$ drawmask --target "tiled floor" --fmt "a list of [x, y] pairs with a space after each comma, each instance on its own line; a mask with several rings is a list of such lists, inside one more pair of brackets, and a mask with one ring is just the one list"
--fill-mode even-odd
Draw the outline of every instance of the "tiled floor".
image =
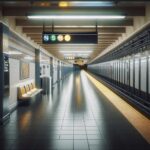
[[11, 115], [10, 122], [6, 125], [0, 128], [0, 150], [6, 149], [9, 150], [148, 150], [150, 146], [123, 116], [97, 89], [82, 72], [77, 72], [72, 74], [67, 78], [59, 84], [55, 85], [55, 86], [49, 97], [45, 96], [42, 98], [32, 102], [29, 106], [24, 106], [20, 107], [15, 111]]

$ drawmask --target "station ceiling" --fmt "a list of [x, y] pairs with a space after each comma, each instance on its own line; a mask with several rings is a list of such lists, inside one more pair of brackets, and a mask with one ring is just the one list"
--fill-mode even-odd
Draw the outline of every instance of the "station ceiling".
[[[70, 52], [73, 51], [82, 51], [83, 53], [87, 51], [93, 51], [89, 55], [88, 62], [94, 58], [106, 48], [118, 39], [122, 34], [126, 32], [126, 26], [133, 26], [133, 17], [138, 16], [145, 16], [145, 9], [146, 1], [137, 1], [139, 0], [134, 1], [130, 0], [126, 1], [118, 0], [112, 1], [100, 0], [102, 1], [96, 0], [92, 1], [88, 0], [80, 0], [76, 1], [72, 0], [71, 1], [67, 0], [62, 1], [58, 0], [15, 0], [11, 1], [0, 1], [0, 5], [2, 9], [2, 15], [8, 17], [14, 17], [15, 19], [16, 26], [22, 27], [24, 33], [29, 37], [35, 42], [41, 46], [54, 55], [59, 57], [60, 59], [64, 59], [64, 54], [59, 51], [66, 51]], [[54, 26], [54, 31], [59, 32], [88, 32], [95, 31], [97, 25], [98, 35], [98, 44], [79, 44], [81, 45], [75, 44], [60, 44], [50, 45], [42, 44], [42, 39], [43, 25], [45, 31], [51, 31]], [[104, 15], [111, 16], [116, 15], [125, 16], [125, 19], [107, 19], [109, 20], [103, 19], [67, 19], [65, 20], [53, 19], [43, 20], [45, 19], [35, 20], [29, 19], [28, 16], [33, 14], [34, 15], [58, 15], [62, 16], [66, 15], [87, 16], [106, 16]]]

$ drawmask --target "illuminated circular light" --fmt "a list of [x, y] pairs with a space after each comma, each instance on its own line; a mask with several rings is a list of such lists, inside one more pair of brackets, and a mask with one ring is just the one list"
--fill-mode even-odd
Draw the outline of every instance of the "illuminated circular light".
[[48, 35], [44, 35], [43, 39], [44, 37], [44, 41], [49, 41], [49, 36]]
[[68, 7], [69, 5], [69, 3], [65, 1], [61, 1], [63, 2], [59, 2], [59, 7]]
[[62, 36], [61, 34], [57, 36], [57, 40], [61, 42], [62, 42], [64, 38], [63, 39], [63, 34]]
[[43, 7], [47, 7], [50, 6], [50, 3], [48, 2], [43, 2], [39, 4]]
[[52, 34], [50, 37], [51, 41], [54, 41], [52, 42], [56, 41], [56, 35]]
[[68, 34], [66, 34], [65, 37], [65, 41], [68, 42], [71, 40], [71, 36]]

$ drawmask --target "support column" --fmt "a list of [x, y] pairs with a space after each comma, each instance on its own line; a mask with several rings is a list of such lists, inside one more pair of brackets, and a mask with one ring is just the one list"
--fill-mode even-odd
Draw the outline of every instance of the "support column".
[[40, 50], [39, 49], [35, 49], [35, 83], [37, 88], [41, 88], [40, 77]]
[[57, 64], [57, 81], [61, 80], [60, 79], [60, 61], [58, 61]]
[[62, 62], [60, 60], [60, 80], [62, 80]]
[[50, 57], [50, 70], [51, 82], [51, 88], [53, 84], [53, 59], [54, 58]]
[[9, 40], [8, 36], [9, 34], [9, 28], [1, 23], [0, 24], [0, 124], [4, 124], [10, 117], [9, 104], [8, 105], [9, 101], [9, 87], [10, 89], [9, 80], [9, 56], [5, 54], [4, 53], [4, 52], [8, 52]]

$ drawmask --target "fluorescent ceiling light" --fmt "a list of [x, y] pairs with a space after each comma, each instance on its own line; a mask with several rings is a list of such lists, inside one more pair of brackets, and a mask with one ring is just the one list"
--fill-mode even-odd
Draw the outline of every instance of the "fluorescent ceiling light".
[[41, 63], [49, 63], [49, 60], [40, 60]]
[[[84, 26], [80, 25], [82, 26], [78, 25], [80, 26], [71, 25], [73, 26], [70, 25], [58, 26], [57, 25], [53, 27], [58, 28], [96, 28], [96, 26], [92, 25], [94, 26], [90, 25], [92, 26], [88, 25], [90, 26], [87, 25], [87, 26], [82, 25]], [[99, 28], [104, 26], [97, 26]]]
[[97, 2], [99, 1], [91, 1], [93, 2], [89, 1], [82, 2], [80, 1], [75, 1], [73, 2], [69, 2], [68, 4], [69, 6], [80, 7], [101, 7], [108, 6], [112, 6], [115, 4], [112, 2], [106, 1], [108, 2], [101, 1]]
[[7, 51], [9, 52], [4, 52], [5, 54], [12, 55], [21, 55], [22, 53], [23, 52], [15, 51]]
[[[80, 25], [82, 26], [73, 26], [69, 25], [71, 26], [55, 26], [55, 28], [96, 28], [96, 26], [84, 26]], [[98, 27], [104, 27], [102, 26], [97, 26]]]
[[81, 54], [83, 53], [77, 54], [78, 53], [74, 54], [64, 54], [64, 56], [88, 56], [90, 54]]
[[[61, 48], [62, 44], [64, 46], [82, 46], [82, 47], [86, 45], [87, 47], [87, 45], [90, 46], [96, 46], [98, 44], [85, 44], [87, 43], [81, 44], [77, 44], [71, 43], [63, 44], [60, 43], [56, 45], [60, 45]], [[53, 43], [53, 45], [54, 45], [54, 44]]]
[[24, 59], [31, 60], [35, 59], [34, 58], [30, 56], [25, 56]]
[[79, 54], [82, 53], [86, 54], [84, 53], [92, 53], [94, 51], [59, 51], [62, 53], [67, 53], [71, 54], [75, 53]]
[[100, 1], [91, 1], [93, 2], [89, 1], [83, 1], [85, 2], [81, 1], [72, 1], [70, 2], [66, 1], [62, 1], [58, 3], [58, 6], [61, 7], [99, 7], [110, 6], [114, 6], [114, 3], [112, 2], [106, 1], [108, 2]]
[[74, 59], [74, 57], [65, 57], [65, 59]]
[[38, 19], [43, 20], [47, 19], [60, 20], [102, 20], [117, 19], [124, 19], [125, 17], [126, 16], [118, 15], [92, 15], [94, 16], [90, 15], [92, 16], [84, 15], [31, 15], [27, 17], [30, 19]]
[[76, 54], [79, 56], [88, 56], [90, 54]]

